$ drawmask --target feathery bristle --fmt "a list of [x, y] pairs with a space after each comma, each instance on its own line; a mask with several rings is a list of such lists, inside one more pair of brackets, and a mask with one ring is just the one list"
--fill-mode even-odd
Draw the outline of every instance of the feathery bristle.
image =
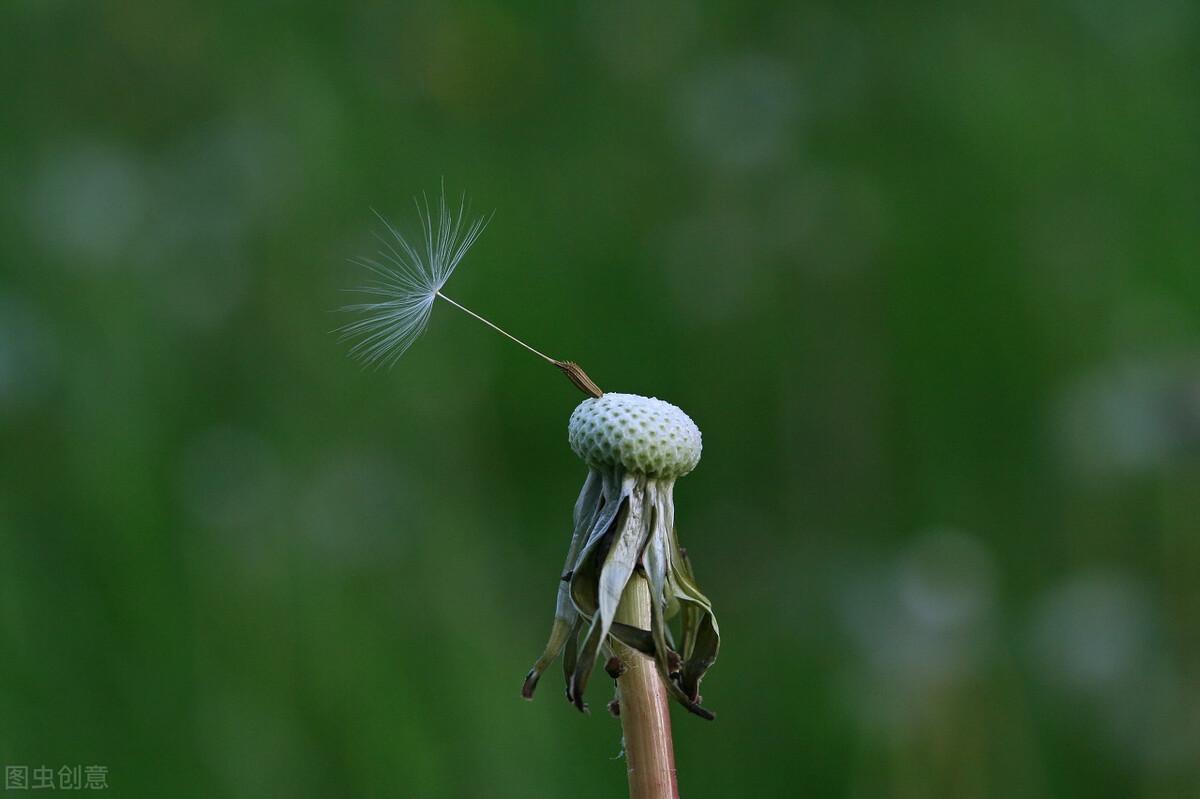
[[395, 363], [425, 330], [438, 294], [474, 242], [485, 228], [489, 220], [483, 216], [466, 223], [469, 212], [464, 194], [456, 214], [450, 213], [443, 190], [438, 203], [437, 218], [433, 218], [427, 198], [414, 199], [421, 222], [424, 253], [410, 244], [399, 231], [380, 214], [375, 212], [394, 241], [375, 234], [385, 249], [378, 251], [377, 258], [353, 258], [351, 262], [370, 270], [376, 279], [352, 291], [379, 297], [378, 301], [347, 305], [340, 310], [366, 314], [363, 318], [339, 328], [343, 338], [357, 340], [350, 350], [351, 356], [359, 359], [369, 366], [389, 366]]

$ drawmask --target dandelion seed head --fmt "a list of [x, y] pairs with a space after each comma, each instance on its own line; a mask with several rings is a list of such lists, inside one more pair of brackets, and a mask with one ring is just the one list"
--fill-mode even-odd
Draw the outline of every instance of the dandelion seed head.
[[349, 354], [369, 366], [392, 366], [426, 329], [438, 294], [490, 220], [481, 216], [472, 220], [464, 193], [456, 211], [449, 207], [443, 190], [434, 213], [426, 196], [414, 199], [421, 225], [421, 239], [414, 244], [377, 211], [376, 216], [385, 227], [387, 235], [375, 234], [382, 247], [373, 257], [352, 258], [351, 262], [369, 271], [372, 279], [352, 291], [371, 297], [370, 301], [346, 305], [341, 310], [360, 314], [361, 318], [338, 329], [344, 339], [354, 340]]
[[673, 480], [692, 471], [699, 462], [702, 446], [701, 431], [687, 414], [676, 406], [661, 400], [630, 394], [608, 392], [600, 397], [584, 400], [571, 415], [568, 427], [568, 439], [573, 451], [592, 468], [619, 466], [637, 473]]

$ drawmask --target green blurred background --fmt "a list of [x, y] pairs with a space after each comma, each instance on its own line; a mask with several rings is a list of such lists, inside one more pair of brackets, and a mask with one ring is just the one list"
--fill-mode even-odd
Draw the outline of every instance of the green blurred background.
[[626, 790], [618, 724], [603, 713], [608, 680], [593, 680], [588, 718], [561, 701], [556, 677], [528, 704], [517, 691], [549, 628], [572, 504], [586, 471], [566, 446], [566, 418], [581, 396], [551, 368], [445, 305], [422, 340], [392, 371], [363, 371], [329, 331], [347, 319], [330, 312], [364, 276], [345, 259], [374, 251], [372, 206], [411, 232], [413, 193], [464, 190], [494, 219], [447, 291], [550, 354], [579, 361], [605, 389], [656, 395], [682, 405], [704, 430], [704, 460], [675, 490], [680, 533], [721, 622], [725, 648], [703, 691], [717, 722], [675, 714], [678, 763], [686, 797], [1167, 797], [1200, 795], [1200, 176], [1199, 9], [1189, 0], [1018, 2], [1012, 4], [640, 2], [393, 4], [6, 1], [0, 16], [4, 95], [0, 140], [0, 764], [106, 764], [111, 795], [157, 797], [616, 797]]

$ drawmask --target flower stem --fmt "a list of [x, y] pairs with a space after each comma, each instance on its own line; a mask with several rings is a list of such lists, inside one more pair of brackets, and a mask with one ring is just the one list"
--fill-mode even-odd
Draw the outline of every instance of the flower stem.
[[[613, 643], [614, 648], [624, 667], [624, 673], [618, 678], [620, 715], [624, 739], [624, 748], [628, 771], [630, 799], [678, 799], [678, 788], [666, 689], [652, 659], [618, 643]], [[646, 630], [651, 628], [651, 599], [649, 585], [644, 575], [635, 572], [625, 590], [614, 620]]]

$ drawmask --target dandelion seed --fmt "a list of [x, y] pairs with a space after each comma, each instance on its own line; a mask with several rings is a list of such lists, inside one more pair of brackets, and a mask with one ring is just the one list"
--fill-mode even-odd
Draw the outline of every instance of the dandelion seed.
[[435, 220], [427, 198], [414, 199], [421, 225], [422, 241], [414, 247], [386, 218], [375, 212], [392, 239], [375, 234], [383, 247], [374, 257], [355, 257], [351, 261], [374, 274], [374, 280], [352, 291], [380, 298], [376, 301], [346, 305], [340, 310], [364, 314], [363, 318], [337, 329], [344, 339], [356, 340], [349, 353], [369, 366], [392, 366], [426, 330], [437, 299], [441, 299], [476, 319], [562, 371], [580, 390], [592, 397], [599, 397], [603, 393], [577, 364], [552, 358], [522, 341], [485, 318], [448, 297], [442, 290], [459, 264], [491, 220], [482, 216], [469, 221], [470, 213], [465, 194], [461, 196], [457, 211], [452, 213], [443, 191], [440, 196]]

